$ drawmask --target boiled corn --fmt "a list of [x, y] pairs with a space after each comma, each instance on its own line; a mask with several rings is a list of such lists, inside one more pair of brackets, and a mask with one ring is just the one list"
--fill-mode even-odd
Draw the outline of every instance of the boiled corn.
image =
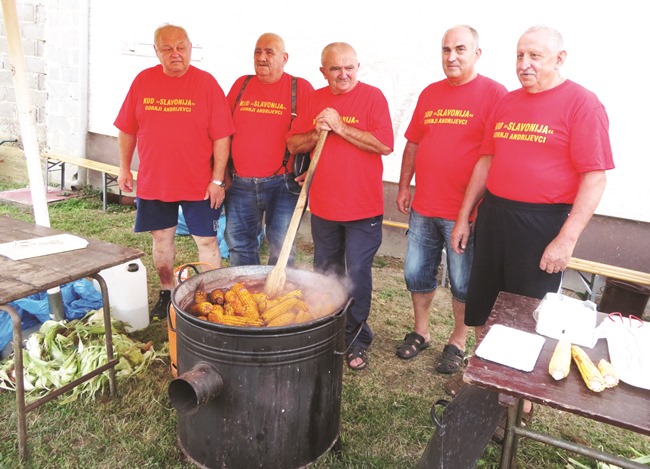
[[601, 359], [598, 363], [597, 367], [604, 379], [607, 388], [615, 387], [619, 383], [619, 379], [615, 369], [611, 363], [604, 359]]
[[571, 344], [569, 340], [563, 337], [558, 341], [551, 359], [549, 363], [549, 374], [556, 380], [560, 380], [566, 378], [569, 374], [571, 363]]
[[571, 345], [571, 351], [572, 357], [578, 368], [585, 383], [589, 389], [595, 392], [602, 392], [606, 387], [605, 380], [598, 369], [584, 351], [583, 349], [575, 345]]

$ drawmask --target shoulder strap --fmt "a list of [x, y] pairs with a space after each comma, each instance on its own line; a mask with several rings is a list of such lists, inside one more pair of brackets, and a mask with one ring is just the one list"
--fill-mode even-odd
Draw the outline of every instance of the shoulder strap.
[[292, 77], [291, 94], [291, 119], [295, 118], [297, 114], [296, 112], [297, 90], [297, 79], [296, 77]]
[[[294, 76], [292, 76], [291, 91], [291, 121], [296, 117], [297, 113], [296, 114], [297, 91], [297, 78]], [[285, 167], [285, 171], [289, 172], [288, 171], [287, 165], [290, 158], [290, 153], [287, 147], [285, 153], [282, 164], [283, 167]]]
[[[247, 75], [243, 82], [235, 101], [235, 109], [237, 105], [238, 104], [240, 100], [245, 88], [252, 77], [254, 75]], [[228, 166], [230, 166], [230, 171], [233, 173], [237, 172], [235, 170], [233, 161], [232, 156], [232, 148], [231, 148], [228, 162]]]
[[254, 75], [247, 75], [243, 82], [240, 90], [235, 101], [235, 107], [240, 100], [240, 99], [248, 83], [252, 77]]

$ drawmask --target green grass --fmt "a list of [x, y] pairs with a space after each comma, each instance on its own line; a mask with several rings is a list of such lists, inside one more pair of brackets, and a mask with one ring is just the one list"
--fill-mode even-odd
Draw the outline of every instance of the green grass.
[[[344, 370], [341, 427], [342, 452], [325, 455], [312, 466], [317, 469], [412, 468], [416, 466], [434, 431], [429, 412], [433, 402], [446, 396], [442, 387], [447, 377], [434, 373], [435, 359], [451, 330], [452, 322], [449, 290], [441, 288], [435, 297], [430, 318], [433, 345], [414, 360], [403, 361], [395, 357], [395, 349], [412, 325], [412, 309], [410, 297], [404, 286], [401, 259], [378, 257], [374, 266], [374, 302], [369, 322], [376, 336], [369, 354], [371, 363], [368, 369], [359, 373]], [[56, 400], [29, 413], [27, 430], [30, 459], [23, 464], [18, 460], [15, 397], [14, 393], [0, 392], [0, 411], [3, 424], [0, 428], [0, 468], [185, 468], [196, 467], [185, 460], [176, 442], [176, 414], [167, 397], [167, 387], [170, 380], [169, 363], [166, 359], [155, 362], [148, 371], [135, 378], [118, 383], [119, 398], [103, 397], [91, 402], [78, 402], [62, 405]], [[112, 205], [104, 213], [97, 191], [83, 190], [76, 199], [50, 204], [49, 210], [52, 228], [141, 249], [145, 254], [142, 260], [147, 268], [150, 304], [156, 302], [159, 285], [151, 261], [151, 241], [148, 234], [133, 234], [134, 208]], [[537, 406], [533, 426], [570, 440], [587, 444], [629, 457], [639, 454], [650, 454], [650, 438], [604, 425], [570, 414]], [[537, 469], [566, 468], [570, 457], [589, 467], [596, 468], [596, 462], [525, 439], [520, 442], [519, 467]], [[158, 351], [167, 345], [166, 322], [154, 321], [148, 328], [132, 334], [139, 341], [153, 341]], [[196, 261], [196, 250], [190, 237], [179, 237], [177, 244], [177, 264]], [[296, 267], [308, 269], [311, 265], [312, 247], [308, 240], [299, 240]], [[490, 444], [477, 467], [498, 468], [500, 452], [498, 445]], [[0, 214], [31, 221], [31, 210], [0, 203]], [[0, 190], [11, 188], [0, 183]]]

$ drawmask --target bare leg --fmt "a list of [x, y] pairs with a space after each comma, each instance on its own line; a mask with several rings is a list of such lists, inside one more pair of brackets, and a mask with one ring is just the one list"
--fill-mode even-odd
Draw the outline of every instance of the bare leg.
[[221, 267], [221, 256], [216, 236], [209, 236], [205, 237], [192, 235], [197, 246], [199, 261], [207, 263], [211, 265], [216, 269]]
[[153, 253], [152, 253], [154, 264], [160, 280], [162, 290], [172, 290], [174, 287], [174, 281], [173, 274], [175, 254], [175, 246], [174, 242], [176, 227], [173, 227], [164, 229], [151, 231], [153, 242]]
[[465, 304], [454, 299], [452, 299], [452, 306], [454, 317], [454, 328], [449, 338], [448, 343], [458, 347], [458, 349], [464, 352], [466, 348], [466, 338], [470, 328], [464, 324], [465, 312]]
[[475, 326], [475, 331], [474, 329], [476, 345], [478, 346], [478, 345], [484, 329], [484, 326]]
[[431, 304], [435, 294], [435, 290], [431, 292], [415, 292], [411, 293], [414, 310], [414, 321], [415, 319], [414, 331], [422, 336], [426, 342], [430, 342], [429, 323], [429, 312]]

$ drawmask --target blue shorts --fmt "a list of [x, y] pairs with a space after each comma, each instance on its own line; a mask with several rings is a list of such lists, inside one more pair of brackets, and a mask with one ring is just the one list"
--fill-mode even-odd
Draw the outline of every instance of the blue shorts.
[[447, 261], [447, 269], [450, 281], [453, 298], [460, 302], [465, 302], [467, 295], [467, 291], [473, 256], [473, 232], [469, 239], [464, 253], [459, 255], [450, 248], [450, 242], [451, 234], [455, 221], [421, 215], [414, 210], [411, 210], [407, 233], [408, 239], [407, 251], [405, 256], [404, 275], [407, 288], [410, 292], [421, 293], [434, 291], [438, 285], [437, 279], [438, 269], [441, 262], [443, 247], [446, 251]]
[[210, 207], [210, 200], [192, 201], [165, 202], [157, 200], [148, 200], [137, 198], [136, 203], [137, 211], [134, 232], [144, 232], [175, 227], [178, 223], [180, 205], [190, 234], [203, 237], [216, 236], [218, 229], [218, 222], [221, 211], [221, 207], [214, 209]]

